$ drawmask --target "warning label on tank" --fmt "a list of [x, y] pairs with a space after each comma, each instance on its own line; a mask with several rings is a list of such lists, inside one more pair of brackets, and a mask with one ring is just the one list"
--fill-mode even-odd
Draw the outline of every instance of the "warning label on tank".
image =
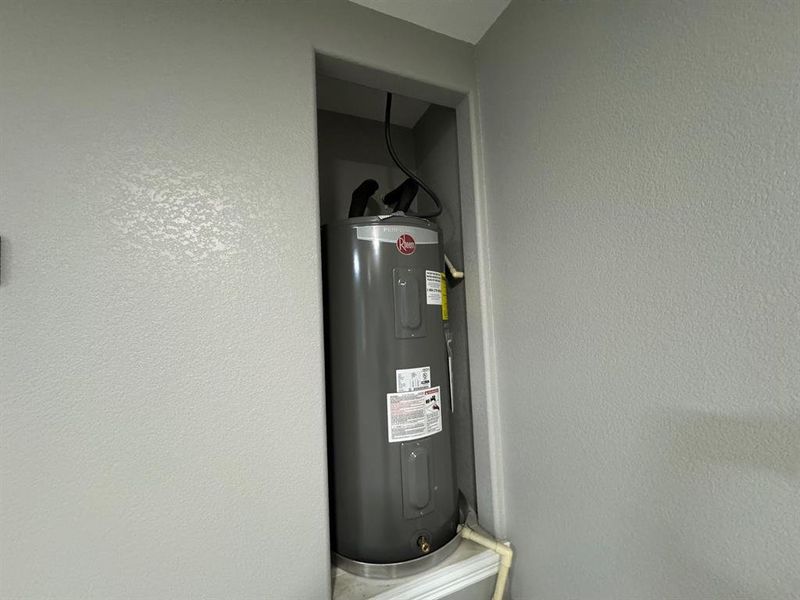
[[393, 393], [387, 394], [388, 437], [390, 442], [396, 442], [412, 440], [425, 437], [442, 431], [442, 415], [440, 386], [431, 388], [408, 392]]
[[430, 366], [408, 369], [400, 369], [396, 370], [396, 392], [406, 392], [429, 388], [431, 385]]
[[428, 305], [442, 305], [442, 280], [441, 273], [437, 271], [426, 270], [426, 297]]

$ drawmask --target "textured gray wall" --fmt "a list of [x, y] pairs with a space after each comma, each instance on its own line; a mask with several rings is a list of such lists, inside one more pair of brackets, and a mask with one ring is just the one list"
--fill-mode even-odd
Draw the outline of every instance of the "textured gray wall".
[[478, 68], [489, 213], [508, 522], [506, 528], [516, 547], [513, 592], [515, 599], [798, 598], [800, 584], [800, 132], [800, 2], [539, 2], [516, 0], [478, 46]]
[[0, 288], [0, 598], [325, 598], [329, 589], [329, 571], [321, 321], [313, 48], [465, 92], [473, 85], [472, 47], [345, 2], [118, 1], [1, 2], [0, 11], [0, 231], [3, 243]]

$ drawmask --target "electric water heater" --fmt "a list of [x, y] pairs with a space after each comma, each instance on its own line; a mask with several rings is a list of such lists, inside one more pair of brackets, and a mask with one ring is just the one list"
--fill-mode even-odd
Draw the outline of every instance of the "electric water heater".
[[437, 550], [455, 538], [458, 521], [458, 493], [453, 462], [452, 405], [444, 322], [447, 318], [447, 303], [440, 229], [427, 219], [397, 214], [351, 218], [323, 226], [326, 325], [326, 357], [332, 537], [334, 551], [346, 560], [382, 564], [412, 560]]

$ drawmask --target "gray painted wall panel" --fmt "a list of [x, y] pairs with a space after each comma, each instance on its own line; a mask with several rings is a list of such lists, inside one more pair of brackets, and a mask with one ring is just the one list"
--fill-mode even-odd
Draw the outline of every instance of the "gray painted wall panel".
[[144, 598], [324, 598], [330, 592], [325, 454], [313, 48], [465, 92], [473, 86], [472, 47], [343, 1], [239, 3], [138, 1], [1, 3], [0, 10], [0, 233], [3, 243], [0, 289], [0, 492], [0, 597]]
[[532, 2], [516, 0], [477, 47], [490, 231], [508, 527], [515, 549], [513, 596], [518, 600], [596, 598], [796, 598], [800, 587], [800, 317], [800, 170], [800, 69], [800, 5], [796, 2]]

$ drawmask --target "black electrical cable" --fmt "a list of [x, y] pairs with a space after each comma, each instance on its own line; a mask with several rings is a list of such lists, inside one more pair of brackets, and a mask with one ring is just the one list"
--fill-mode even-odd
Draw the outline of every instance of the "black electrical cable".
[[436, 205], [436, 210], [426, 213], [414, 213], [411, 215], [423, 218], [433, 218], [441, 215], [442, 211], [441, 203], [437, 195], [416, 175], [411, 171], [402, 163], [393, 146], [390, 133], [391, 120], [392, 93], [387, 93], [385, 113], [385, 137], [388, 151], [391, 157], [400, 170], [413, 180], [429, 195]]

